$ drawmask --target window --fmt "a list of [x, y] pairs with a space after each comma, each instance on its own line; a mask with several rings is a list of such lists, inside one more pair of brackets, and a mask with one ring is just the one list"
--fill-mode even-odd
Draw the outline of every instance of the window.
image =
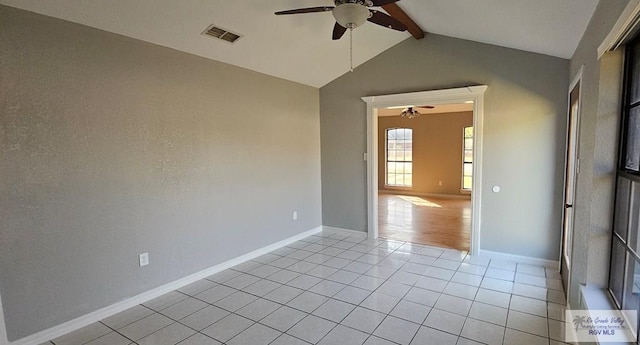
[[613, 230], [611, 249], [609, 284], [609, 291], [618, 307], [625, 310], [640, 310], [640, 160], [640, 38], [636, 38], [627, 46], [625, 62], [625, 90], [622, 102], [622, 117], [620, 131], [619, 156], [615, 192]]
[[408, 128], [393, 128], [386, 130], [386, 185], [391, 186], [412, 187], [412, 129]]
[[470, 191], [472, 189], [473, 171], [473, 127], [469, 126], [470, 127], [464, 127], [463, 132], [463, 153], [462, 176], [462, 189]]

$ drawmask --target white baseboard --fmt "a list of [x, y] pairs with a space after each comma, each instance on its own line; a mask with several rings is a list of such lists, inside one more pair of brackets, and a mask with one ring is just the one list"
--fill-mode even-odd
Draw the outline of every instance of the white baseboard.
[[479, 256], [483, 257], [487, 257], [493, 259], [503, 260], [526, 264], [533, 265], [542, 266], [552, 268], [557, 268], [559, 263], [557, 260], [551, 260], [519, 255], [507, 253], [492, 251], [481, 249], [479, 251]]
[[322, 226], [322, 229], [323, 233], [335, 233], [344, 235], [349, 236], [363, 237], [367, 237], [368, 233], [366, 232], [349, 229], [339, 228], [336, 227]]
[[[174, 281], [108, 306], [32, 335], [10, 342], [8, 342], [5, 332], [6, 332], [4, 321], [0, 324], [0, 345], [37, 345], [71, 332], [150, 300], [190, 284], [214, 274], [265, 254], [312, 235], [317, 234], [323, 231], [323, 227], [320, 226], [248, 253]], [[2, 314], [1, 303], [0, 306], [0, 321], [3, 321]]]
[[445, 199], [462, 199], [471, 200], [471, 194], [445, 194], [429, 193], [415, 192], [407, 190], [408, 191], [402, 190], [395, 190], [383, 189], [378, 191], [379, 194], [405, 195], [411, 196], [430, 197]]

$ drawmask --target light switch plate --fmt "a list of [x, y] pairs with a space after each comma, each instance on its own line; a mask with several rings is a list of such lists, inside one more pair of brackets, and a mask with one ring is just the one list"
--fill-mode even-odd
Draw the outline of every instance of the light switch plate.
[[147, 252], [148, 253], [143, 253], [139, 254], [139, 263], [140, 267], [141, 267], [145, 266], [149, 264], [149, 253]]

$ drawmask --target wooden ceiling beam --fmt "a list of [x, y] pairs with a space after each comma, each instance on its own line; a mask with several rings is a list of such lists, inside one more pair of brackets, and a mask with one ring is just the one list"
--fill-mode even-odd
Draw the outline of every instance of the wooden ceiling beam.
[[401, 22], [407, 26], [409, 32], [417, 39], [421, 39], [425, 37], [424, 32], [396, 3], [389, 3], [391, 4], [382, 5], [382, 8], [391, 16]]

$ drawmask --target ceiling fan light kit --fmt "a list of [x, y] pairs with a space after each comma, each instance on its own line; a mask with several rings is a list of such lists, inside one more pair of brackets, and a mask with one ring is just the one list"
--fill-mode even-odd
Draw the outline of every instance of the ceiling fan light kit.
[[332, 13], [338, 24], [345, 28], [351, 29], [351, 30], [364, 24], [371, 14], [367, 7], [359, 4], [353, 3], [344, 3], [344, 4], [337, 6], [333, 9]]
[[416, 118], [422, 115], [422, 113], [421, 113], [414, 108], [434, 109], [436, 107], [431, 105], [426, 105], [424, 106], [409, 106], [402, 111], [400, 115], [403, 117], [411, 119]]
[[422, 115], [421, 113], [414, 109], [410, 107], [403, 110], [400, 115], [403, 117], [411, 119], [416, 118]]

